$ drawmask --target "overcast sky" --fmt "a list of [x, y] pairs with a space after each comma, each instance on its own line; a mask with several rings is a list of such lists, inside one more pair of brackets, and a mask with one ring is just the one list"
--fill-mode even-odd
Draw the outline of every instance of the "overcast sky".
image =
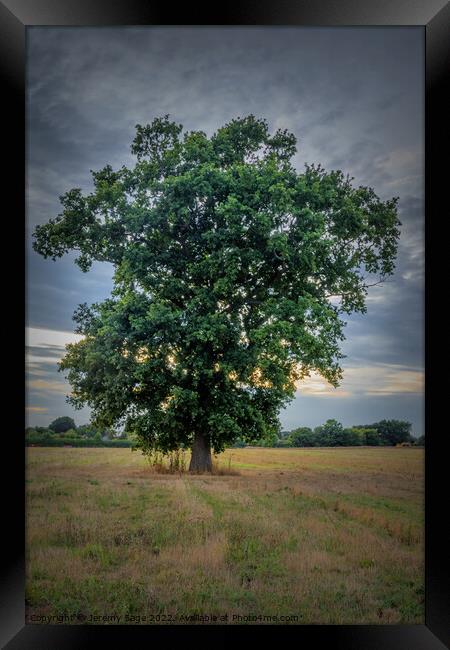
[[354, 184], [370, 185], [384, 199], [398, 196], [402, 225], [396, 273], [388, 283], [370, 290], [367, 314], [347, 317], [343, 382], [336, 390], [315, 376], [300, 385], [295, 399], [280, 417], [283, 428], [318, 425], [333, 417], [347, 426], [391, 417], [411, 421], [415, 435], [424, 434], [424, 322], [424, 45], [423, 28], [358, 28], [202, 27], [72, 28], [28, 27], [27, 108], [27, 412], [29, 424], [45, 426], [58, 415], [71, 415], [79, 425], [89, 420], [89, 410], [74, 411], [64, 400], [71, 388], [56, 368], [66, 343], [74, 340], [72, 315], [79, 302], [91, 303], [107, 298], [112, 288], [110, 264], [97, 264], [85, 275], [73, 264], [74, 254], [53, 262], [42, 258], [31, 250], [31, 230], [60, 212], [59, 196], [74, 187], [92, 190], [90, 170], [133, 164], [130, 148], [136, 123], [144, 124], [167, 113], [187, 130], [203, 130], [209, 135], [232, 118], [251, 114], [267, 119], [271, 130], [285, 127], [297, 136], [298, 152], [293, 162], [301, 172], [305, 163], [320, 162], [327, 170], [340, 169], [354, 177]]

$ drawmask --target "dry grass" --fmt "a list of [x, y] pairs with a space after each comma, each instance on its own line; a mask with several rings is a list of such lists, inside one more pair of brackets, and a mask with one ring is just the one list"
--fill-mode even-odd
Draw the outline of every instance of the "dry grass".
[[369, 448], [279, 450], [250, 448], [229, 450], [216, 459], [215, 476], [161, 473], [150, 467], [141, 454], [125, 449], [27, 449], [27, 615], [37, 617], [81, 613], [70, 622], [89, 622], [89, 615], [120, 617], [120, 623], [183, 623], [182, 617], [228, 616], [228, 622], [236, 622], [232, 615], [263, 617], [252, 622], [278, 622], [267, 617], [292, 616], [291, 622], [327, 624], [416, 623], [424, 622], [423, 509], [423, 449]]

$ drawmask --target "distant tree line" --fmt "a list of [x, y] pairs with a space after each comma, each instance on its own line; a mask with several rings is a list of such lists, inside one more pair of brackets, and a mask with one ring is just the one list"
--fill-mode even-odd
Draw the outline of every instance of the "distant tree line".
[[111, 428], [101, 428], [89, 423], [77, 427], [73, 419], [69, 417], [66, 416], [57, 418], [46, 427], [30, 427], [25, 430], [25, 444], [28, 446], [64, 446], [87, 447], [132, 447], [133, 441], [124, 433], [118, 432]]
[[[359, 425], [346, 428], [335, 419], [329, 419], [324, 424], [313, 429], [306, 427], [299, 427], [290, 431], [282, 431], [269, 437], [255, 442], [251, 446], [276, 447], [328, 447], [351, 446], [385, 446], [406, 445], [423, 446], [425, 441], [425, 435], [416, 438], [411, 435], [411, 423], [399, 420], [383, 420], [370, 424]], [[247, 446], [239, 439], [234, 446], [239, 447]]]
[[[378, 422], [345, 428], [336, 419], [329, 419], [324, 424], [313, 429], [306, 427], [299, 427], [290, 431], [281, 431], [266, 438], [254, 442], [250, 445], [275, 448], [310, 447], [387, 446], [406, 444], [417, 446], [425, 446], [425, 435], [416, 438], [411, 435], [411, 423], [399, 420], [382, 420]], [[111, 428], [101, 428], [89, 423], [77, 427], [72, 418], [66, 416], [57, 418], [46, 427], [30, 427], [25, 430], [25, 441], [28, 446], [122, 447], [131, 447], [136, 443], [123, 432], [119, 432]], [[244, 447], [248, 445], [241, 440], [237, 440], [233, 447]]]

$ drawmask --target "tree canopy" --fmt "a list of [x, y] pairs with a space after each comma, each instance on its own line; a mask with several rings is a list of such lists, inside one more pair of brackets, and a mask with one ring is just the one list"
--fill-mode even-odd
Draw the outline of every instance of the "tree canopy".
[[411, 442], [413, 439], [411, 435], [411, 428], [412, 424], [410, 422], [393, 419], [391, 420], [384, 420], [368, 425], [363, 425], [376, 431], [378, 435], [384, 444], [393, 445], [400, 444], [403, 442]]
[[49, 426], [49, 430], [50, 429], [56, 433], [63, 433], [68, 431], [72, 429], [76, 429], [75, 423], [73, 419], [67, 416], [57, 417]]
[[294, 395], [297, 381], [315, 370], [336, 387], [341, 377], [343, 314], [364, 312], [368, 287], [393, 273], [398, 237], [397, 199], [381, 201], [370, 187], [354, 187], [351, 179], [340, 171], [327, 172], [319, 165], [306, 165], [302, 174], [290, 162], [296, 151], [296, 136], [281, 129], [271, 135], [266, 121], [250, 116], [233, 120], [209, 137], [202, 131], [185, 132], [166, 115], [145, 126], [137, 125], [131, 151], [137, 157], [134, 167], [115, 170], [109, 165], [92, 173], [93, 191], [84, 195], [78, 187], [61, 196], [62, 213], [34, 230], [34, 250], [55, 260], [72, 249], [80, 252], [76, 262], [85, 273], [96, 260], [114, 264], [114, 289], [109, 299], [91, 306], [81, 304], [73, 316], [83, 340], [69, 345], [59, 368], [67, 372], [73, 391], [69, 401], [76, 407], [91, 406], [97, 422], [110, 426], [122, 422], [139, 437], [143, 448], [170, 451], [182, 445], [193, 447], [191, 469], [209, 469], [211, 448], [218, 452], [237, 438], [252, 441], [278, 431], [278, 412]]

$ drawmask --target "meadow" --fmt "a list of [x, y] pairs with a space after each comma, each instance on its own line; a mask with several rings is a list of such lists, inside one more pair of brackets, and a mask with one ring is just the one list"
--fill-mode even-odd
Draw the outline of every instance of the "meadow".
[[216, 458], [216, 475], [169, 474], [151, 468], [141, 453], [127, 449], [87, 448], [35, 448], [27, 448], [26, 548], [27, 552], [26, 610], [28, 623], [164, 624], [205, 623], [234, 624], [371, 624], [424, 623], [424, 518], [423, 449], [374, 447], [303, 449], [231, 448]]

